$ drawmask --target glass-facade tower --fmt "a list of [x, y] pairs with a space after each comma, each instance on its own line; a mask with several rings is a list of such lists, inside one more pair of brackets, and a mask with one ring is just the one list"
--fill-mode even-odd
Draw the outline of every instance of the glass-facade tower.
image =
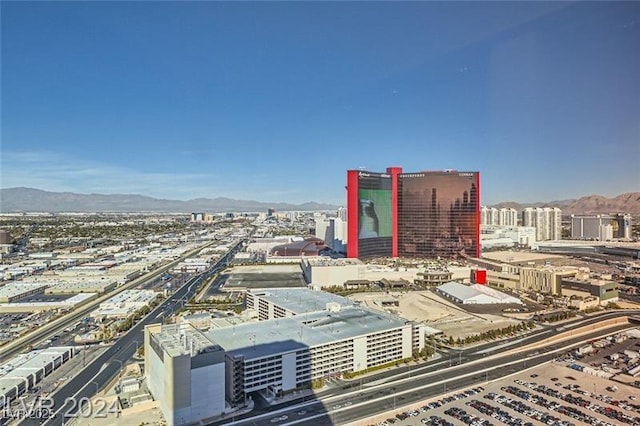
[[349, 219], [348, 257], [369, 257], [380, 256], [435, 258], [480, 257], [479, 233], [480, 215], [480, 185], [478, 172], [439, 171], [429, 171], [413, 173], [402, 173], [402, 169], [396, 167], [387, 169], [387, 173], [377, 173], [350, 170], [347, 175], [347, 203]]

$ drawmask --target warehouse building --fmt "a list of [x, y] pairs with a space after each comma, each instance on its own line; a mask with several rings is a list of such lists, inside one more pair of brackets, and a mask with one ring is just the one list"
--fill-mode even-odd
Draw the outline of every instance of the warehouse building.
[[125, 318], [132, 314], [136, 311], [150, 305], [157, 297], [157, 293], [151, 290], [125, 290], [106, 301], [100, 304], [99, 308], [92, 312], [91, 316], [98, 319], [107, 318]]
[[62, 281], [49, 287], [45, 290], [45, 294], [59, 295], [87, 293], [105, 293], [112, 290], [116, 287], [117, 281], [97, 278], [77, 280], [64, 279], [56, 277], [56, 281]]
[[82, 293], [64, 299], [52, 301], [19, 302], [0, 304], [0, 313], [36, 312], [57, 309], [71, 310], [77, 307], [97, 298], [97, 293]]
[[28, 297], [37, 294], [41, 294], [51, 284], [37, 283], [11, 283], [0, 287], [0, 302], [8, 303]]
[[51, 347], [46, 349], [36, 350], [16, 356], [0, 366], [0, 408], [3, 408], [3, 402], [9, 399], [15, 400], [16, 397], [26, 392], [38, 383], [45, 377], [58, 368], [74, 356], [76, 352], [75, 348], [71, 347]]

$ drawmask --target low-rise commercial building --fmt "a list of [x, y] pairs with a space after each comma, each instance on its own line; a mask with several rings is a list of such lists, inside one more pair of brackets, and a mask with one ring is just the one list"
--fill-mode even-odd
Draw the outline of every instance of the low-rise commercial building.
[[115, 288], [117, 283], [111, 280], [91, 280], [80, 281], [68, 280], [50, 286], [45, 290], [45, 294], [58, 295], [72, 294], [89, 293], [105, 293]]
[[71, 310], [77, 307], [97, 298], [98, 294], [96, 293], [81, 293], [62, 300], [51, 301], [19, 302], [0, 304], [0, 313], [36, 312], [57, 309]]
[[301, 262], [302, 271], [306, 282], [310, 284], [318, 285], [322, 287], [341, 286], [346, 282], [366, 279], [366, 267], [359, 259], [333, 259], [326, 257], [311, 259], [303, 259]]
[[51, 283], [11, 283], [0, 287], [0, 302], [8, 303], [28, 297], [37, 294], [41, 294]]
[[76, 351], [74, 347], [51, 347], [46, 349], [36, 350], [23, 354], [18, 355], [0, 366], [0, 408], [3, 408], [3, 403], [9, 399], [14, 399], [27, 391], [36, 384], [75, 355]]
[[497, 225], [482, 225], [480, 229], [480, 236], [483, 249], [488, 249], [498, 247], [503, 247], [522, 246], [531, 247], [536, 241], [536, 227], [505, 226]]
[[172, 272], [177, 273], [197, 273], [205, 271], [209, 267], [211, 263], [209, 259], [197, 258], [189, 258], [172, 268]]
[[535, 292], [552, 295], [562, 295], [562, 280], [574, 276], [579, 273], [578, 268], [568, 267], [545, 267], [541, 268], [520, 268], [520, 286], [518, 290]]
[[125, 318], [142, 308], [151, 304], [157, 297], [157, 293], [151, 290], [125, 290], [106, 301], [100, 304], [99, 308], [92, 312], [91, 316], [98, 319], [107, 318]]
[[600, 304], [604, 305], [618, 301], [618, 283], [606, 280], [568, 278], [564, 278], [561, 283], [563, 288], [581, 290], [587, 292], [598, 299]]

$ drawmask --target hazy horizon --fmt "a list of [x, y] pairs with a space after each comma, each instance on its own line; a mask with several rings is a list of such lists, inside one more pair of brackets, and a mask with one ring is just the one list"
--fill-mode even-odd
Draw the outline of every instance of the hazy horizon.
[[[345, 206], [347, 202], [339, 203], [331, 203], [327, 201], [319, 199], [314, 199], [310, 198], [300, 202], [290, 202], [277, 199], [243, 199], [231, 197], [218, 196], [187, 198], [178, 198], [154, 197], [150, 195], [141, 193], [118, 193], [96, 192], [57, 191], [47, 191], [39, 188], [25, 187], [11, 187], [9, 188], [0, 188], [0, 190], [25, 189], [32, 189], [55, 193], [65, 193], [65, 192], [83, 195], [120, 196], [136, 196], [149, 197], [160, 200], [175, 201], [193, 201], [200, 198], [209, 199], [223, 198], [241, 201], [249, 201], [261, 203], [274, 203], [297, 204], [314, 203], [335, 205], [336, 207]], [[595, 196], [603, 196], [609, 198], [614, 198], [621, 195], [629, 193], [640, 193], [640, 191], [634, 191], [632, 192], [626, 192], [610, 196], [602, 194], [581, 194], [570, 198], [562, 199], [547, 199], [519, 201], [511, 200], [501, 200], [494, 203], [486, 204], [482, 201], [481, 205], [493, 205], [507, 203], [515, 203], [523, 205], [529, 204], [544, 203], [548, 204], [573, 200], [577, 200], [584, 197]]]
[[640, 190], [640, 2], [45, 2], [1, 2], [2, 83], [2, 132], [0, 188], [29, 187], [56, 192], [141, 195], [174, 200], [215, 197], [300, 204], [309, 201], [344, 205], [346, 170], [362, 167], [381, 172], [389, 166], [401, 166], [407, 172], [444, 169], [481, 172], [481, 204], [550, 202], [596, 194], [609, 197]]

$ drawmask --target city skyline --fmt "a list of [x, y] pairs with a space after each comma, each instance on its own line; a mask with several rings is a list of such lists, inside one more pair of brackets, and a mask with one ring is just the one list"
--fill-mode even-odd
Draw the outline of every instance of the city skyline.
[[123, 193], [182, 200], [219, 197], [298, 203], [313, 201], [345, 205], [345, 169], [381, 170], [393, 163], [410, 170], [480, 170], [483, 204], [563, 200], [593, 194], [612, 196], [638, 189], [640, 154], [640, 56], [640, 4], [629, 2], [603, 3], [312, 3], [144, 2], [140, 3], [2, 2], [2, 109], [1, 188], [32, 187], [44, 190], [110, 194]]

